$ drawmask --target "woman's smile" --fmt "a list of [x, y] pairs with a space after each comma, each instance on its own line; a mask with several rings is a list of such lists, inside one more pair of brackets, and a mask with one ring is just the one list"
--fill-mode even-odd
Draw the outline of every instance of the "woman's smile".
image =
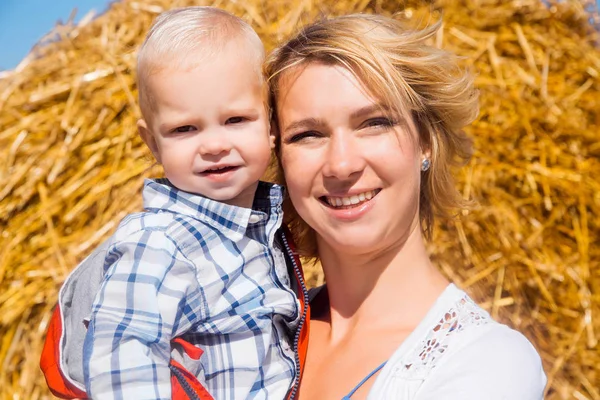
[[369, 213], [369, 211], [372, 210], [375, 204], [377, 194], [382, 190], [380, 189], [357, 192], [354, 194], [349, 194], [342, 196], [321, 196], [319, 199], [326, 209], [326, 211], [331, 218], [346, 222], [350, 222], [358, 220]]
[[319, 198], [330, 206], [337, 209], [343, 209], [354, 208], [365, 203], [369, 201], [378, 194], [381, 189], [374, 190], [364, 191], [357, 194], [348, 195], [344, 196], [323, 196]]

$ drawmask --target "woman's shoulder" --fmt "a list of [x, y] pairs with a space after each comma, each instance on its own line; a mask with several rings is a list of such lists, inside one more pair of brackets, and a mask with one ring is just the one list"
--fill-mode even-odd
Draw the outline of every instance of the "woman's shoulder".
[[465, 293], [451, 284], [442, 295], [423, 322], [416, 330], [410, 348], [399, 352], [389, 360], [396, 372], [395, 376], [401, 380], [420, 381], [418, 393], [427, 393], [426, 399], [436, 397], [458, 399], [541, 399], [546, 380], [539, 355], [527, 338], [520, 333], [494, 320]]
[[455, 295], [455, 302], [448, 304], [448, 310], [444, 316], [439, 322], [437, 327], [444, 328], [447, 324], [443, 324], [447, 320], [452, 323], [450, 327], [444, 330], [450, 339], [451, 350], [462, 353], [466, 347], [482, 351], [487, 350], [492, 353], [504, 353], [497, 356], [502, 356], [506, 353], [517, 353], [525, 356], [529, 355], [539, 360], [539, 356], [530, 341], [521, 333], [493, 319], [490, 314], [473, 301], [464, 291], [454, 287]]
[[541, 359], [531, 342], [521, 333], [509, 327], [490, 318], [486, 324], [468, 326], [458, 332], [448, 341], [447, 354], [437, 365], [438, 370], [451, 370], [458, 365], [470, 364], [471, 367], [482, 368], [486, 373], [495, 374], [497, 379], [505, 372], [524, 374], [531, 372], [541, 372]]
[[439, 397], [457, 399], [521, 399], [534, 400], [542, 399], [546, 381], [540, 357], [530, 341], [519, 332], [492, 320], [489, 324], [473, 328], [469, 328], [457, 333], [456, 337], [449, 343], [446, 354], [439, 362], [425, 381], [421, 390], [428, 395], [422, 398], [434, 398]]
[[500, 375], [502, 370], [510, 370], [514, 372], [541, 371], [541, 360], [533, 345], [523, 334], [493, 319], [488, 312], [475, 303], [464, 291], [454, 287], [454, 301], [447, 304], [448, 310], [433, 329], [435, 334], [438, 330], [445, 338], [445, 356], [440, 358], [437, 369], [454, 369], [454, 365], [449, 368], [446, 365], [456, 364], [464, 364], [469, 363], [473, 366], [480, 366], [490, 373], [496, 370]]

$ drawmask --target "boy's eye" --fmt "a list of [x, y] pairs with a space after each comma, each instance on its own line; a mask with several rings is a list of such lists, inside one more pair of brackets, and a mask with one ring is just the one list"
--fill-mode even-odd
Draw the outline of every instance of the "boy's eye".
[[229, 118], [226, 120], [226, 124], [238, 124], [245, 121], [246, 119], [245, 117], [237, 116]]
[[176, 128], [171, 131], [171, 132], [176, 133], [182, 133], [194, 131], [196, 129], [194, 126], [190, 125], [185, 125]]

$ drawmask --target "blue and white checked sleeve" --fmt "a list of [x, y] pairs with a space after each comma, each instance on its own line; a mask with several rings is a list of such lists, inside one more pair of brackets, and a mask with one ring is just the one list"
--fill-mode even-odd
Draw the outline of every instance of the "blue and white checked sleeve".
[[[189, 329], [193, 322], [201, 320], [206, 306], [196, 275], [196, 270], [190, 261], [185, 258], [170, 237], [162, 230], [137, 230], [114, 242], [108, 250], [106, 263], [108, 267], [105, 279], [94, 303], [91, 319], [84, 345], [84, 370], [87, 394], [93, 399], [171, 399], [171, 390], [169, 365], [170, 353], [170, 339]], [[140, 226], [145, 225], [141, 217]]]

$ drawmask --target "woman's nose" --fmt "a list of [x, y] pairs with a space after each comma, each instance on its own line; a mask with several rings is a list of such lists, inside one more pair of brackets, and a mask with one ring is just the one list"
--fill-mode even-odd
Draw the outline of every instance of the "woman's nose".
[[339, 179], [345, 179], [349, 178], [354, 174], [362, 171], [365, 167], [365, 159], [361, 150], [357, 143], [352, 138], [345, 135], [334, 135], [331, 138], [329, 144], [329, 150], [326, 154], [327, 159], [324, 164], [323, 172], [326, 177], [331, 177]]

